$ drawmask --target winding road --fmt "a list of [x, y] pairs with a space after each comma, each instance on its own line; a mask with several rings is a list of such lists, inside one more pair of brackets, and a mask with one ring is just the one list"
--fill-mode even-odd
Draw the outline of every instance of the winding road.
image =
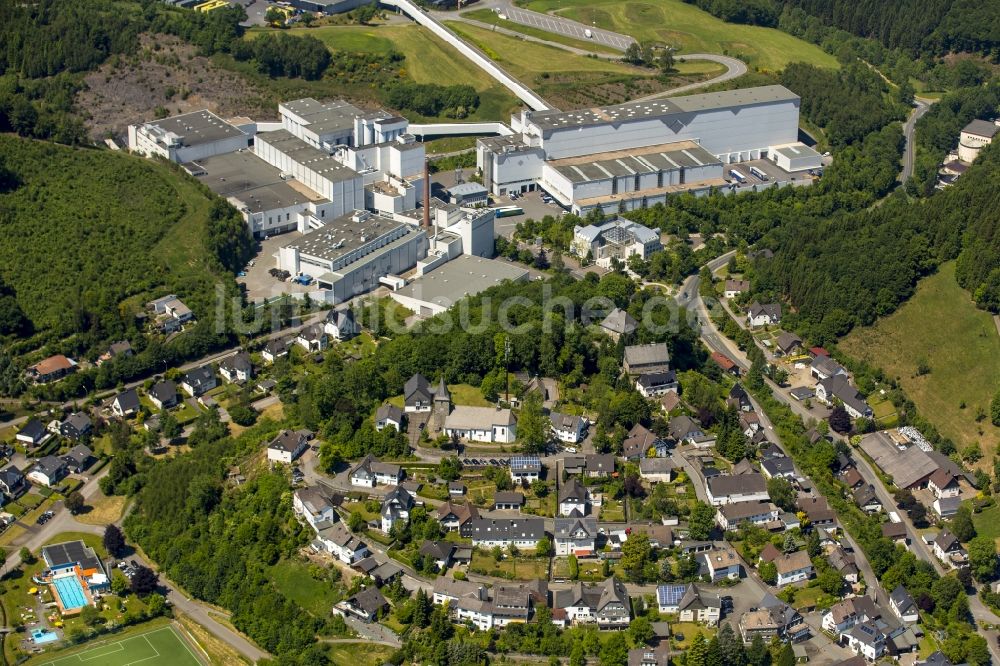
[[917, 121], [927, 112], [934, 100], [918, 98], [914, 98], [915, 105], [903, 127], [905, 143], [900, 180], [900, 184], [905, 184], [913, 174], [915, 155], [915, 126]]

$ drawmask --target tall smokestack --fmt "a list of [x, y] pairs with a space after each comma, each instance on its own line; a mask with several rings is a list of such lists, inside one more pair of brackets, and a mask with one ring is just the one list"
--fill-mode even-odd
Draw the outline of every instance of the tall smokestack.
[[430, 187], [429, 164], [429, 159], [425, 158], [424, 175], [424, 198], [423, 225], [426, 229], [430, 227], [430, 211], [429, 207], [430, 203]]

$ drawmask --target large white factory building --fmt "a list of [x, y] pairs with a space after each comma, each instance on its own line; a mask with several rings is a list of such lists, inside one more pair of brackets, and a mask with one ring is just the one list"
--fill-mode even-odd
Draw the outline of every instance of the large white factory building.
[[[541, 188], [578, 214], [598, 207], [608, 213], [651, 205], [674, 193], [687, 191], [699, 194], [714, 188], [738, 188], [755, 184], [811, 181], [807, 171], [822, 166], [819, 154], [798, 142], [799, 97], [782, 86], [765, 86], [568, 112], [524, 110], [512, 118], [513, 136], [481, 139], [477, 142], [477, 164], [483, 175], [484, 185], [495, 195]], [[804, 173], [793, 175], [782, 169], [778, 160]]]

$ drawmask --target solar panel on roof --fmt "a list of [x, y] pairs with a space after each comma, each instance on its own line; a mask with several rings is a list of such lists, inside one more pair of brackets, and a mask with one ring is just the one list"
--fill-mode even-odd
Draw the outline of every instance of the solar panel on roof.
[[657, 587], [657, 597], [659, 605], [664, 606], [676, 606], [683, 597], [686, 587], [685, 585], [662, 585]]

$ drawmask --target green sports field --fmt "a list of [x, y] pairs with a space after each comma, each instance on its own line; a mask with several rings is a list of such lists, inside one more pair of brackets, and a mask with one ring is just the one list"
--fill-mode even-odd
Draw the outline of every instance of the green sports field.
[[90, 666], [128, 666], [140, 663], [144, 666], [202, 666], [203, 662], [196, 655], [194, 651], [172, 626], [164, 626], [118, 639], [110, 639], [95, 641], [70, 654], [53, 658], [39, 657], [34, 663], [40, 666], [77, 666], [83, 664]]

